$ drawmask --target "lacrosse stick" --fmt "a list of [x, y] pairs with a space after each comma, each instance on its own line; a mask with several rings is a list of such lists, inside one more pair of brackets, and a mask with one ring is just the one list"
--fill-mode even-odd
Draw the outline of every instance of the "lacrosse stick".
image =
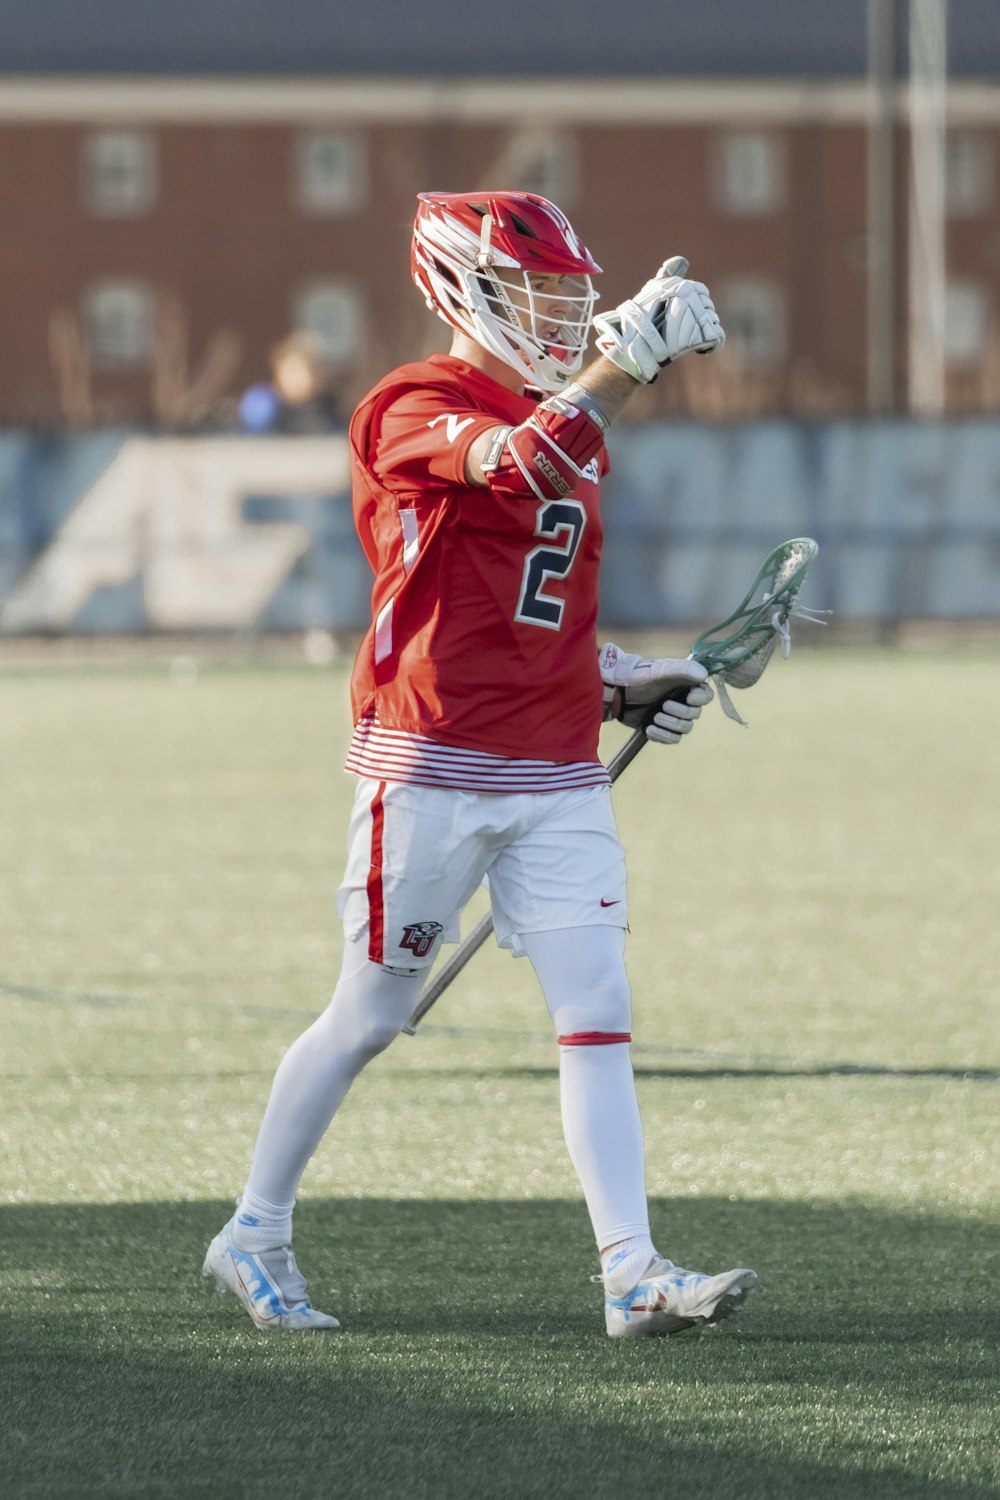
[[[789, 656], [791, 647], [789, 621], [793, 616], [824, 624], [819, 612], [803, 608], [796, 600], [809, 568], [818, 552], [818, 544], [810, 538], [796, 538], [779, 545], [768, 555], [739, 606], [730, 615], [698, 636], [687, 658], [701, 663], [716, 687], [725, 715], [745, 725], [730, 699], [727, 688], [745, 689], [759, 681], [779, 641], [783, 658]], [[425, 988], [404, 1032], [413, 1036], [421, 1020], [486, 941], [493, 929], [492, 913], [485, 914]], [[645, 723], [639, 726], [606, 766], [611, 784], [616, 781], [648, 742]], [[691, 687], [688, 682], [666, 696], [684, 702]], [[663, 699], [651, 704], [646, 722], [651, 722]]]

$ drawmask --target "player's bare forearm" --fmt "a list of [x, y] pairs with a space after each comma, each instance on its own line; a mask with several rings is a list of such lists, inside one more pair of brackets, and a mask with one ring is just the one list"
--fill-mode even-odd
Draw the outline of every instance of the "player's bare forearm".
[[581, 372], [574, 384], [581, 387], [601, 405], [611, 421], [615, 421], [634, 393], [641, 388], [639, 382], [601, 354]]

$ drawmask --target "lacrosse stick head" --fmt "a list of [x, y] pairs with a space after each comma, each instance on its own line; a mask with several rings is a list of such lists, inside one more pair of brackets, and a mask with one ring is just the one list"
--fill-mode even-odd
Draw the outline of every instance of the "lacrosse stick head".
[[789, 619], [796, 615], [814, 619], [816, 614], [797, 605], [798, 594], [818, 550], [818, 544], [810, 538], [800, 537], [789, 540], [772, 550], [762, 564], [750, 589], [735, 611], [724, 620], [702, 633], [695, 642], [690, 655], [706, 669], [718, 686], [720, 701], [727, 715], [742, 723], [726, 692], [727, 687], [742, 689], [752, 686], [759, 680], [779, 642], [784, 657], [790, 653]]

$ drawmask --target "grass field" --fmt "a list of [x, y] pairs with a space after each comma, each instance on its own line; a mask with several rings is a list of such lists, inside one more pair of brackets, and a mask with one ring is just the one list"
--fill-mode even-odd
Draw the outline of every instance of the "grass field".
[[0, 1494], [11, 1497], [650, 1497], [795, 1500], [996, 1495], [1000, 1490], [1000, 859], [995, 769], [1000, 733], [997, 652], [976, 654], [801, 652], [742, 699], [749, 733], [712, 712], [680, 752], [647, 751], [615, 790], [629, 860], [636, 1051], [656, 1237], [662, 1252], [695, 1267], [756, 1266], [763, 1291], [737, 1322], [700, 1336], [624, 1344], [605, 1339], [588, 1224], [560, 1137], [555, 1050], [530, 968], [488, 947], [411, 1041], [404, 1037], [361, 1078], [308, 1174], [297, 1218], [297, 1246], [317, 1304], [340, 1315], [348, 1332], [329, 1338], [265, 1337], [197, 1276], [205, 1243], [230, 1211], [278, 1054], [328, 998], [341, 944], [333, 909], [351, 787], [339, 769], [347, 733], [343, 669], [13, 670], [0, 677], [2, 1112], [0, 1116]]

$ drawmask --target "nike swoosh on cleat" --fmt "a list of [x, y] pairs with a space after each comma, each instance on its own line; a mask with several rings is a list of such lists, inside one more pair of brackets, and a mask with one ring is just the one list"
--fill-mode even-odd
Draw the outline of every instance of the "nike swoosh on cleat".
[[607, 908], [620, 903], [620, 899], [611, 901], [607, 901], [602, 898], [600, 904], [602, 908]]

